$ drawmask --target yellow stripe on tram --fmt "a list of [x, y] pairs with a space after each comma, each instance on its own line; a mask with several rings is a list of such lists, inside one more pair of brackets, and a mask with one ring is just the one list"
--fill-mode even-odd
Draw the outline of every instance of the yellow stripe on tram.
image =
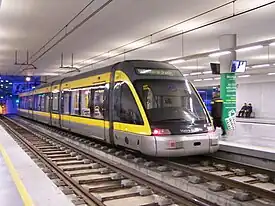
[[25, 206], [32, 206], [34, 205], [32, 200], [30, 196], [20, 178], [19, 175], [15, 169], [14, 166], [7, 153], [3, 146], [0, 143], [0, 151], [7, 166], [13, 180], [15, 184], [23, 202]]

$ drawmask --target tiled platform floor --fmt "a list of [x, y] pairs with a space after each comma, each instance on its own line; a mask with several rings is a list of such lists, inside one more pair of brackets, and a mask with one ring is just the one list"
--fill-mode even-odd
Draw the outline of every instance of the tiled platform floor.
[[236, 131], [231, 135], [224, 139], [225, 141], [250, 146], [266, 148], [271, 149], [275, 151], [275, 125], [268, 124], [248, 123], [241, 122], [237, 122], [236, 129]]

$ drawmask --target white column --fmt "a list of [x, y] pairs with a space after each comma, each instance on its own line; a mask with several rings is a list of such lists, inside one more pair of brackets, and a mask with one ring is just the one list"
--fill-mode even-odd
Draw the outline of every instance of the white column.
[[219, 46], [220, 50], [232, 50], [230, 54], [223, 55], [219, 57], [220, 65], [220, 72], [223, 73], [229, 73], [232, 60], [236, 60], [236, 50], [235, 52], [237, 42], [236, 41], [236, 34], [226, 34], [219, 37]]

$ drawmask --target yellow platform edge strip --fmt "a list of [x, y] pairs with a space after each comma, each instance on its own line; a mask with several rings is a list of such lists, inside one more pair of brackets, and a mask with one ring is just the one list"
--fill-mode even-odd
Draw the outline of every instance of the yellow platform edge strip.
[[22, 201], [24, 205], [25, 206], [32, 206], [34, 205], [32, 200], [30, 196], [20, 178], [19, 175], [15, 169], [14, 166], [7, 153], [3, 146], [0, 143], [0, 151], [7, 166], [10, 174], [14, 182], [21, 197]]

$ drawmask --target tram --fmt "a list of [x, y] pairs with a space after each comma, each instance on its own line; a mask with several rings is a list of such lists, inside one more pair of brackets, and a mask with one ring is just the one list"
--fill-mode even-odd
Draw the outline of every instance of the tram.
[[156, 61], [140, 60], [129, 60], [80, 74], [42, 85], [31, 91], [20, 94], [18, 114], [27, 118], [79, 134], [115, 145], [138, 151], [144, 154], [152, 156], [172, 157], [205, 154], [212, 153], [218, 150], [219, 146], [218, 137], [214, 131], [210, 116], [204, 104], [192, 83], [185, 79], [180, 71], [171, 64]]

